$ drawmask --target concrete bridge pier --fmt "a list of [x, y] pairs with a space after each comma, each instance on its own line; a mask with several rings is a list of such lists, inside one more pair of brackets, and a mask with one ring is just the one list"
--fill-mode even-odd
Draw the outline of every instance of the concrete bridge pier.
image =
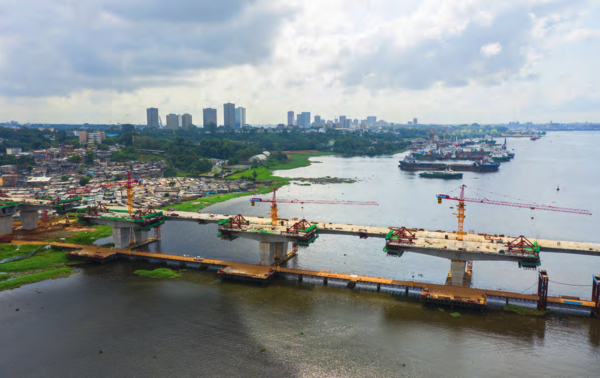
[[262, 265], [272, 265], [275, 261], [275, 259], [281, 259], [287, 255], [289, 247], [289, 242], [259, 242], [259, 250], [261, 262], [259, 263]]
[[38, 228], [39, 212], [38, 210], [30, 210], [26, 211], [22, 210], [21, 209], [20, 214], [22, 224], [22, 228], [26, 230], [31, 230], [36, 229]]
[[140, 244], [147, 242], [149, 238], [149, 230], [142, 230], [140, 231], [134, 231], [135, 241]]
[[12, 233], [12, 229], [13, 221], [12, 215], [9, 215], [5, 216], [0, 216], [0, 236], [8, 235]]
[[115, 245], [115, 248], [121, 249], [126, 248], [128, 247], [130, 242], [131, 228], [119, 227], [113, 227], [113, 237]]
[[463, 285], [464, 276], [466, 267], [466, 262], [464, 261], [456, 260], [452, 260], [451, 263], [451, 272], [452, 286], [457, 286], [462, 287]]

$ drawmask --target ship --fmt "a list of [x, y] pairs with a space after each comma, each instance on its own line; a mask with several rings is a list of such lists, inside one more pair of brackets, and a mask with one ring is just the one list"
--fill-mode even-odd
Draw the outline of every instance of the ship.
[[419, 162], [415, 160], [412, 154], [408, 154], [404, 159], [399, 161], [399, 166], [401, 170], [410, 171], [440, 171], [448, 169], [456, 171], [488, 172], [495, 172], [499, 170], [500, 164], [501, 163], [495, 162], [488, 157], [486, 157], [471, 164], [451, 164], [439, 163]]
[[455, 172], [449, 169], [443, 171], [423, 172], [419, 174], [420, 177], [427, 178], [432, 178], [453, 179], [460, 179], [463, 177], [463, 173]]
[[533, 136], [529, 139], [533, 141], [540, 139], [540, 137], [536, 135]]
[[404, 159], [399, 161], [399, 167], [403, 170], [410, 171], [433, 170], [442, 170], [446, 169], [447, 165], [443, 163], [422, 163], [416, 161], [412, 154], [408, 154]]

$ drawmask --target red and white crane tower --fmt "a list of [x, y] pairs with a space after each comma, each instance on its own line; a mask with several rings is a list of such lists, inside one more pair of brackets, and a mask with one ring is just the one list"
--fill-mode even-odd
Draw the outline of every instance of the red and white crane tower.
[[[466, 233], [463, 229], [464, 228], [465, 210], [465, 202], [471, 202], [504, 206], [523, 208], [527, 208], [535, 210], [541, 210], [562, 212], [586, 215], [593, 215], [590, 211], [581, 209], [567, 208], [546, 205], [535, 203], [520, 203], [504, 201], [492, 200], [485, 198], [469, 198], [464, 196], [466, 185], [460, 185], [461, 192], [459, 197], [453, 197], [443, 194], [437, 194], [438, 203], [441, 204], [443, 199], [458, 201], [458, 212], [453, 215], [457, 215], [458, 223], [457, 240], [462, 241], [463, 237]], [[483, 190], [474, 188], [479, 191]]]
[[272, 200], [265, 199], [259, 198], [251, 198], [251, 203], [253, 207], [256, 202], [264, 202], [272, 204], [270, 210], [268, 214], [271, 218], [271, 225], [276, 225], [278, 217], [278, 209], [277, 204], [280, 203], [309, 204], [319, 204], [342, 205], [372, 205], [376, 206], [379, 204], [377, 202], [369, 201], [355, 201], [333, 200], [310, 200], [288, 199], [276, 199], [276, 193], [277, 189], [274, 189], [273, 194]]

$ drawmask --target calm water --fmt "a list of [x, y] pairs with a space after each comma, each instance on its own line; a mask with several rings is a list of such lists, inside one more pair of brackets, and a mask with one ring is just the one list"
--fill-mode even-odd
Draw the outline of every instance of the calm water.
[[[214, 272], [188, 271], [177, 281], [162, 281], [136, 277], [134, 269], [157, 267], [144, 263], [118, 262], [107, 265], [86, 267], [69, 278], [39, 283], [0, 293], [0, 377], [165, 376], [310, 376], [386, 376], [447, 377], [498, 376], [555, 377], [596, 376], [600, 363], [600, 320], [559, 315], [536, 319], [494, 311], [484, 314], [464, 312], [460, 319], [401, 297], [277, 281], [266, 287], [220, 282]], [[518, 153], [514, 161], [502, 164], [501, 172], [489, 174], [466, 173], [463, 182], [468, 186], [540, 203], [588, 209], [594, 213], [593, 217], [467, 203], [465, 227], [474, 231], [545, 238], [600, 242], [597, 219], [600, 209], [597, 186], [600, 175], [600, 133], [554, 133], [538, 141], [508, 139], [509, 147]], [[375, 158], [318, 157], [312, 166], [278, 173], [290, 177], [347, 177], [359, 180], [353, 184], [290, 186], [279, 191], [281, 198], [375, 200], [381, 206], [280, 205], [280, 216], [371, 225], [422, 227], [427, 229], [456, 230], [453, 202], [438, 205], [434, 195], [454, 191], [462, 182], [424, 179], [396, 168], [401, 155]], [[400, 258], [388, 258], [381, 250], [384, 241], [326, 235], [289, 262], [289, 266], [348, 272], [397, 278], [409, 278], [442, 283], [449, 268], [449, 260], [409, 253]], [[256, 244], [239, 239], [229, 243], [216, 238], [216, 226], [171, 221], [162, 227], [162, 241], [150, 248], [176, 254], [192, 254], [248, 262], [259, 261]], [[590, 297], [592, 273], [600, 274], [600, 258], [543, 253], [542, 266], [550, 275], [550, 292]], [[519, 269], [515, 263], [474, 263], [474, 286], [532, 292], [537, 273]], [[208, 207], [212, 213], [263, 215], [269, 210], [266, 203], [251, 207], [247, 197]]]

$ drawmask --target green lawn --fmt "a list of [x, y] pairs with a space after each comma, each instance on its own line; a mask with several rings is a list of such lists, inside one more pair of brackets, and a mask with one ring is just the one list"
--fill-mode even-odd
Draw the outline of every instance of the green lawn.
[[[72, 263], [67, 258], [64, 251], [59, 251], [54, 248], [50, 249], [46, 249], [39, 251], [31, 257], [15, 261], [4, 263], [0, 265], [0, 270], [4, 272], [20, 272], [30, 270], [44, 269], [53, 268], [65, 264]], [[37, 248], [43, 247], [38, 245]]]
[[272, 172], [276, 170], [284, 170], [305, 167], [311, 165], [309, 158], [311, 157], [331, 155], [340, 155], [332, 152], [304, 152], [300, 153], [288, 154], [288, 161], [282, 164], [271, 164], [267, 162], [256, 169], [251, 168], [243, 172], [237, 173], [227, 177], [229, 179], [240, 179], [243, 177], [249, 178], [253, 177], [253, 172], [256, 171], [257, 175], [256, 180], [267, 180], [284, 182], [289, 185], [288, 179], [276, 176], [272, 176]]
[[142, 162], [160, 161], [164, 161], [165, 159], [165, 157], [164, 156], [145, 154], [139, 154], [137, 160], [137, 161]]
[[42, 281], [44, 280], [60, 278], [69, 276], [72, 272], [71, 268], [65, 267], [66, 268], [54, 269], [45, 271], [28, 275], [23, 276], [7, 281], [0, 282], [0, 291], [17, 288], [23, 285]]
[[162, 209], [174, 208], [179, 211], [196, 212], [213, 204], [223, 202], [235, 198], [252, 195], [265, 194], [273, 191], [274, 188], [283, 186], [280, 182], [278, 185], [262, 186], [257, 187], [258, 190], [254, 192], [247, 192], [231, 193], [215, 195], [209, 197], [192, 200], [168, 206]]
[[4, 244], [0, 244], [0, 260], [2, 260], [13, 257], [27, 254], [42, 246], [36, 245], [26, 245]]
[[[75, 233], [71, 236], [65, 238], [65, 243], [68, 243], [84, 245], [93, 245], [94, 241], [100, 238], [108, 237], [112, 235], [112, 227], [104, 225], [95, 225], [90, 227], [96, 228], [96, 231], [86, 231]], [[63, 241], [58, 238], [51, 241], [59, 242]]]

